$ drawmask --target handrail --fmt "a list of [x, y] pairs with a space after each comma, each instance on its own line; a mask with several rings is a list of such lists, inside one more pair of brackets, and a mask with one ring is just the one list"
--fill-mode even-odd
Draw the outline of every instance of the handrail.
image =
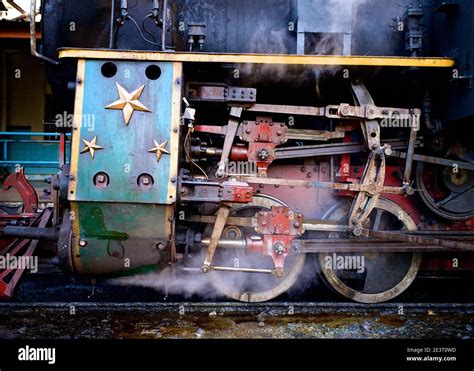
[[[46, 132], [0, 132], [0, 136], [48, 136], [52, 136], [56, 137], [61, 135], [61, 133], [51, 132], [52, 133]], [[70, 137], [72, 133], [66, 133], [65, 135], [66, 137]]]
[[[62, 133], [42, 132], [0, 132], [0, 150], [3, 149], [3, 158], [0, 162], [0, 167], [14, 166], [18, 164], [25, 166], [42, 167], [55, 166], [61, 166], [61, 161], [47, 161], [17, 160], [8, 160], [8, 145], [16, 143], [35, 143], [48, 145], [49, 144], [57, 144], [61, 145], [61, 140], [44, 140], [22, 139], [20, 138], [28, 136], [49, 137], [60, 137]], [[71, 133], [65, 134], [66, 139], [65, 143], [71, 144]], [[6, 138], [8, 137], [14, 137], [12, 138]]]

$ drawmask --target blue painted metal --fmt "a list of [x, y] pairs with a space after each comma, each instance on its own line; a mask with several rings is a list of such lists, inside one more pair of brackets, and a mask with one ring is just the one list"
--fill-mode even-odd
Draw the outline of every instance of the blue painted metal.
[[[57, 174], [59, 166], [59, 140], [54, 140], [30, 139], [33, 137], [59, 137], [60, 133], [15, 132], [0, 132], [0, 146], [1, 150], [0, 167], [6, 168], [6, 172], [12, 172], [17, 165], [27, 167], [27, 175], [50, 174]], [[66, 158], [69, 158], [70, 150], [70, 142], [66, 142]], [[65, 135], [70, 138], [70, 134]]]
[[[78, 156], [77, 185], [73, 201], [89, 201], [167, 204], [170, 172], [170, 156], [165, 154], [158, 163], [155, 154], [147, 152], [154, 147], [153, 139], [160, 143], [168, 141], [167, 150], [170, 150], [170, 135], [172, 128], [173, 87], [174, 81], [172, 63], [154, 63], [161, 68], [161, 76], [156, 80], [149, 80], [144, 73], [150, 62], [114, 62], [119, 70], [114, 78], [107, 78], [102, 75], [101, 68], [106, 61], [87, 60], [85, 65], [84, 92], [82, 117], [95, 117], [95, 130], [80, 126], [80, 148], [74, 150], [80, 152], [84, 147], [82, 140], [90, 141], [97, 136], [97, 145], [104, 148], [96, 152], [93, 160], [89, 153], [74, 153], [73, 156]], [[121, 110], [112, 110], [104, 108], [119, 99], [116, 82], [125, 88], [129, 93], [145, 85], [145, 87], [139, 101], [153, 112], [135, 111], [127, 127]], [[143, 174], [150, 174], [154, 179], [154, 185], [150, 190], [144, 191], [139, 188], [137, 178]], [[109, 176], [110, 184], [106, 189], [96, 188], [93, 183], [94, 176], [100, 172], [104, 172]]]

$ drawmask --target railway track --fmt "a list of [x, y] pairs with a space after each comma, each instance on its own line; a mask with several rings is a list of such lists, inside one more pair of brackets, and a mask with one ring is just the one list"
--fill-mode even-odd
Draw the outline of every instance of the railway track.
[[81, 310], [95, 312], [107, 311], [126, 312], [141, 311], [145, 312], [168, 313], [196, 314], [207, 314], [215, 312], [222, 314], [256, 314], [265, 313], [276, 316], [296, 314], [311, 315], [325, 313], [365, 313], [398, 314], [402, 309], [405, 314], [420, 314], [429, 313], [474, 315], [474, 303], [383, 303], [370, 305], [348, 302], [278, 302], [256, 303], [224, 302], [200, 302], [182, 301], [180, 302], [124, 302], [120, 303], [106, 302], [0, 302], [0, 311], [11, 310], [35, 310], [39, 309], [52, 310], [68, 309], [74, 306], [76, 310]]
[[473, 339], [474, 304], [452, 303], [389, 303], [374, 305], [328, 302], [277, 302], [253, 304], [229, 302], [146, 302], [125, 303], [73, 302], [1, 302], [0, 307], [0, 339], [177, 339], [270, 338], [274, 339], [315, 338], [340, 338], [349, 339], [372, 338], [441, 339]]

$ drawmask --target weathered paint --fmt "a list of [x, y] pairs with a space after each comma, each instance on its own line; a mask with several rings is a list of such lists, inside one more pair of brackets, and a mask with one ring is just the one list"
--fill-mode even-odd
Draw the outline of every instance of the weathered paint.
[[[166, 219], [167, 211], [172, 206], [139, 204], [97, 203], [82, 202], [74, 203], [73, 256], [74, 269], [79, 273], [105, 273], [126, 272], [144, 266], [159, 263], [162, 253], [156, 248], [157, 244], [162, 243], [166, 246], [169, 239], [169, 224]], [[85, 242], [87, 246], [80, 246], [79, 241]]]
[[[69, 199], [71, 203], [72, 231], [71, 250], [74, 270], [80, 273], [106, 273], [131, 272], [138, 268], [157, 264], [170, 253], [174, 204], [176, 200], [176, 179], [178, 171], [179, 129], [181, 109], [182, 79], [182, 63], [157, 63], [124, 61], [114, 62], [117, 67], [117, 74], [111, 78], [104, 77], [101, 70], [106, 61], [80, 59], [78, 65], [74, 125], [71, 154], [71, 178], [69, 186]], [[151, 112], [135, 111], [127, 126], [121, 110], [112, 110], [104, 108], [119, 99], [116, 82], [129, 92], [145, 86], [139, 99]], [[158, 163], [154, 154], [148, 151], [153, 147], [153, 139], [161, 143], [168, 141], [167, 150], [171, 153], [162, 156]], [[83, 140], [90, 141], [97, 136], [97, 143], [102, 149], [96, 151], [93, 159], [89, 153], [81, 153], [84, 147]], [[106, 173], [110, 180], [108, 188], [100, 189], [94, 185], [94, 176], [100, 172]], [[148, 190], [139, 189], [138, 178], [142, 174], [150, 174], [154, 179], [154, 185]], [[145, 71], [152, 63], [161, 69], [161, 76], [155, 80], [147, 78]], [[85, 125], [83, 120], [94, 117], [94, 127]], [[156, 248], [159, 242], [167, 247], [163, 252]]]
[[283, 55], [261, 54], [230, 54], [208, 53], [190, 53], [178, 52], [174, 53], [164, 52], [128, 51], [119, 51], [83, 49], [62, 49], [60, 52], [60, 58], [79, 58], [100, 59], [123, 60], [133, 59], [139, 61], [157, 61], [180, 62], [213, 63], [233, 63], [303, 65], [359, 66], [396, 67], [428, 67], [447, 68], [455, 66], [455, 60], [450, 58], [426, 58], [404, 57], [364, 56], [338, 56], [316, 55]]
[[[76, 179], [70, 190], [69, 200], [74, 201], [90, 201], [165, 204], [173, 203], [176, 198], [176, 186], [171, 179], [176, 176], [178, 159], [179, 118], [180, 94], [176, 93], [175, 85], [181, 86], [180, 69], [174, 67], [173, 63], [115, 62], [119, 72], [112, 78], [107, 78], [102, 75], [101, 68], [106, 61], [87, 61], [85, 63], [83, 84], [77, 93], [79, 98], [82, 94], [82, 110], [76, 109], [77, 128], [74, 132], [72, 152], [72, 174]], [[144, 90], [139, 100], [153, 112], [135, 111], [129, 124], [125, 125], [122, 110], [111, 110], [104, 108], [119, 99], [116, 83], [120, 83], [129, 93], [144, 85]], [[161, 143], [167, 141], [173, 155], [163, 155], [159, 163], [153, 154], [147, 151], [153, 147], [153, 139]], [[97, 137], [97, 144], [104, 148], [96, 153], [93, 159], [88, 153], [80, 154], [84, 146], [82, 140], [90, 141], [93, 137]], [[137, 179], [142, 174], [151, 174], [154, 179], [154, 185], [150, 190], [144, 191], [139, 188]], [[106, 189], [95, 188], [93, 181], [95, 175], [100, 172], [104, 172], [109, 175], [110, 183]], [[145, 69], [152, 64], [161, 68], [161, 77], [155, 81], [146, 78]], [[83, 124], [87, 117], [95, 117], [94, 129]]]

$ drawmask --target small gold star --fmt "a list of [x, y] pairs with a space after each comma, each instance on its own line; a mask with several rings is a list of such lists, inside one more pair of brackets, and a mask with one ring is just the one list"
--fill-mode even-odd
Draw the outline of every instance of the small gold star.
[[122, 110], [124, 116], [126, 127], [129, 123], [135, 110], [139, 111], [148, 112], [152, 112], [138, 100], [143, 92], [145, 85], [142, 86], [130, 93], [129, 93], [118, 83], [116, 83], [120, 99], [116, 101], [105, 107], [107, 109]]
[[155, 147], [149, 150], [148, 152], [157, 154], [156, 155], [157, 161], [159, 162], [163, 154], [168, 154], [169, 156], [169, 152], [166, 149], [166, 147], [168, 143], [168, 141], [166, 141], [161, 144], [160, 144], [155, 140], [153, 140]]
[[97, 150], [101, 150], [104, 148], [96, 144], [97, 138], [98, 137], [94, 137], [91, 141], [89, 141], [82, 139], [83, 143], [85, 144], [85, 148], [81, 151], [81, 154], [89, 152], [92, 159], [94, 159], [96, 149]]

